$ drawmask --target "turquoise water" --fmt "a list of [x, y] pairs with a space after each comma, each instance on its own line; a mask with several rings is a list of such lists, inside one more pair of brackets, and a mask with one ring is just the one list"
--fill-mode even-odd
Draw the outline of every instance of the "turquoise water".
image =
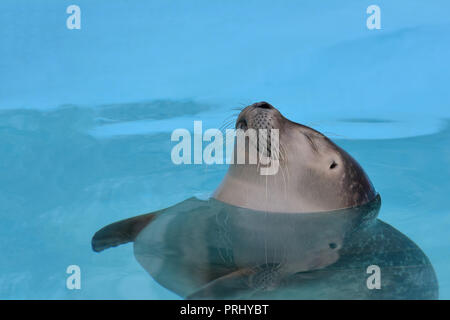
[[[204, 128], [217, 128], [236, 112], [231, 109], [262, 100], [270, 102], [289, 118], [322, 131], [356, 158], [365, 169], [383, 200], [379, 217], [412, 239], [428, 256], [437, 274], [441, 298], [450, 299], [449, 244], [450, 211], [446, 203], [450, 189], [450, 99], [449, 82], [450, 26], [445, 1], [378, 1], [382, 14], [382, 29], [369, 31], [365, 24], [365, 9], [372, 3], [363, 1], [333, 1], [320, 8], [316, 1], [287, 1], [279, 5], [269, 1], [156, 1], [135, 2], [77, 1], [82, 11], [82, 30], [68, 30], [65, 26], [67, 1], [2, 1], [0, 5], [0, 158], [0, 299], [165, 299], [178, 297], [153, 281], [134, 258], [131, 244], [96, 254], [91, 250], [90, 241], [94, 232], [110, 222], [167, 207], [193, 196], [204, 196], [214, 190], [226, 172], [226, 165], [174, 165], [170, 158], [170, 133], [177, 128], [193, 129], [193, 120], [202, 120]], [[66, 285], [66, 267], [73, 264], [81, 266], [82, 290], [67, 290]]]

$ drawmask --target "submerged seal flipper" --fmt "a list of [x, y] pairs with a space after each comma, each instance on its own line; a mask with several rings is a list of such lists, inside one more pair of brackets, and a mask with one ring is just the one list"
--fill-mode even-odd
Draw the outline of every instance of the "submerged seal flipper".
[[157, 212], [153, 213], [149, 213], [116, 222], [108, 225], [96, 232], [92, 239], [92, 249], [96, 252], [100, 252], [111, 247], [113, 247], [133, 241], [143, 228], [147, 226], [157, 215]]
[[186, 297], [188, 299], [211, 299], [212, 297], [229, 298], [235, 298], [246, 299], [250, 298], [253, 293], [260, 291], [269, 290], [277, 287], [282, 279], [280, 274], [277, 270], [280, 265], [272, 264], [268, 264], [255, 267], [250, 267], [241, 269], [221, 277], [209, 283], [200, 289]]

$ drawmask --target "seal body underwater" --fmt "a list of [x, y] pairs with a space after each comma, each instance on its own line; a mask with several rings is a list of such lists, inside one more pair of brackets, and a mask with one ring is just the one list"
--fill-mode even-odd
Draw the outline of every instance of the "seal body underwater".
[[[252, 129], [279, 130], [279, 140], [276, 159], [279, 169], [274, 175], [260, 175], [261, 163], [232, 163], [225, 177], [211, 198], [207, 200], [192, 198], [165, 209], [114, 223], [99, 230], [92, 239], [93, 251], [99, 251], [128, 242], [134, 242], [135, 257], [148, 273], [163, 286], [183, 297], [197, 299], [237, 299], [241, 298], [316, 299], [433, 299], [438, 297], [438, 287], [433, 268], [424, 253], [410, 240], [398, 231], [376, 218], [380, 209], [381, 199], [361, 166], [347, 153], [322, 134], [310, 128], [286, 119], [277, 109], [265, 102], [259, 102], [245, 108], [237, 118], [236, 128], [246, 132]], [[381, 289], [368, 289], [366, 268], [371, 265], [379, 266], [382, 275]], [[235, 144], [235, 156], [240, 152], [245, 153], [245, 159], [249, 158], [249, 146]], [[263, 147], [273, 154], [273, 148], [267, 144]]]

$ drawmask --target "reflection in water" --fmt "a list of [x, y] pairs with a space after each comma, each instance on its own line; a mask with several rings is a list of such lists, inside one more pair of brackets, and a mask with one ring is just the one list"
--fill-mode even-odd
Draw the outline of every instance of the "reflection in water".
[[[155, 280], [165, 287], [182, 296], [189, 298], [236, 299], [240, 298], [299, 299], [432, 299], [438, 298], [438, 287], [433, 268], [424, 253], [408, 238], [387, 224], [377, 219], [381, 201], [379, 195], [371, 202], [358, 208], [308, 214], [278, 213], [259, 212], [228, 205], [213, 199], [203, 200], [192, 198], [174, 206], [150, 215], [141, 216], [116, 223], [99, 231], [93, 239], [94, 248], [106, 249], [105, 244], [119, 234], [129, 233], [130, 227], [140, 220], [147, 224], [150, 216], [152, 221], [137, 234], [134, 246], [136, 258]], [[369, 265], [379, 266], [381, 275], [381, 289], [369, 289], [366, 282], [370, 275], [366, 271]]]

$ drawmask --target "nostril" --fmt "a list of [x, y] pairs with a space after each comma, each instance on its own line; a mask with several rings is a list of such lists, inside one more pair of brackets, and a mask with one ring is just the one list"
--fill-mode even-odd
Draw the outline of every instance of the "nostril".
[[267, 109], [271, 109], [274, 107], [268, 103], [263, 101], [264, 102], [259, 102], [254, 104], [253, 106], [259, 108]]

